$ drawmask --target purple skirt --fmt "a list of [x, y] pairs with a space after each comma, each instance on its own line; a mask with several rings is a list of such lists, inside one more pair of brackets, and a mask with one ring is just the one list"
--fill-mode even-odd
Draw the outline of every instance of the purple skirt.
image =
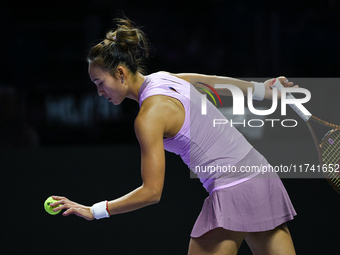
[[260, 174], [253, 178], [237, 185], [227, 188], [214, 191], [210, 196], [205, 199], [202, 210], [193, 228], [191, 235], [193, 238], [201, 236], [205, 233], [215, 228], [220, 227], [228, 230], [244, 232], [256, 232], [270, 230], [290, 220], [292, 220], [296, 213], [282, 182], [276, 173], [267, 173], [265, 174]]

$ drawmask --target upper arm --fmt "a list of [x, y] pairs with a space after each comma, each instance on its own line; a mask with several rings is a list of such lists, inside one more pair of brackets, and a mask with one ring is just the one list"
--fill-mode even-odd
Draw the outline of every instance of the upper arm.
[[163, 140], [164, 129], [164, 125], [162, 124], [160, 112], [153, 108], [149, 109], [145, 109], [145, 107], [140, 109], [140, 112], [135, 121], [135, 129], [136, 135], [140, 145], [141, 151], [141, 173], [143, 182], [143, 186], [151, 191], [160, 195], [162, 191], [164, 183], [165, 169], [165, 156]]
[[[201, 84], [197, 83], [198, 82], [206, 83], [210, 85], [211, 81], [211, 77], [212, 78], [217, 76], [206, 75], [194, 73], [176, 73], [178, 74], [166, 72], [163, 71], [163, 72], [176, 77], [184, 80], [190, 83], [197, 89], [202, 93], [204, 94], [206, 93], [202, 90], [198, 89], [198, 87], [201, 87]], [[210, 90], [209, 88], [206, 89]]]
[[[246, 96], [248, 87], [250, 87], [254, 88], [254, 85], [250, 82], [242, 80], [229, 77], [220, 76], [212, 75], [208, 75], [193, 73], [181, 73], [175, 74], [169, 73], [169, 74], [187, 81], [193, 85], [199, 92], [204, 93], [206, 93], [202, 90], [197, 88], [202, 87], [202, 83], [208, 84], [209, 85], [213, 87], [220, 94], [218, 95], [227, 96], [231, 96], [232, 94], [230, 90], [225, 88], [217, 88], [216, 89], [215, 84], [226, 84], [233, 85], [241, 89], [241, 90]], [[213, 92], [207, 87], [205, 87], [208, 91]]]

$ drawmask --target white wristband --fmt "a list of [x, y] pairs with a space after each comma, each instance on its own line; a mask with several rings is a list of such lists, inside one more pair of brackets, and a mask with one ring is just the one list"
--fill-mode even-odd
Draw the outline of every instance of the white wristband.
[[93, 214], [94, 218], [98, 219], [97, 220], [102, 218], [106, 218], [110, 217], [110, 215], [108, 211], [108, 201], [104, 201], [97, 203], [93, 205], [90, 209], [91, 209], [91, 213]]
[[254, 85], [254, 91], [252, 96], [254, 100], [257, 100], [262, 101], [264, 99], [265, 95], [265, 88], [264, 83], [253, 82], [252, 80], [252, 82]]

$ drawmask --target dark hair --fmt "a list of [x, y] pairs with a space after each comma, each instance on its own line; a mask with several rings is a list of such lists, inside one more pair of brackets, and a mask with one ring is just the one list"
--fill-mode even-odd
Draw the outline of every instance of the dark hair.
[[134, 75], [137, 72], [145, 73], [143, 66], [144, 59], [148, 57], [149, 50], [148, 49], [148, 42], [144, 33], [139, 28], [135, 27], [133, 22], [127, 18], [115, 19], [117, 25], [117, 29], [112, 29], [106, 33], [106, 37], [103, 41], [92, 47], [89, 51], [87, 58], [88, 62], [94, 62], [109, 72], [115, 77], [116, 69], [119, 64], [124, 64]]

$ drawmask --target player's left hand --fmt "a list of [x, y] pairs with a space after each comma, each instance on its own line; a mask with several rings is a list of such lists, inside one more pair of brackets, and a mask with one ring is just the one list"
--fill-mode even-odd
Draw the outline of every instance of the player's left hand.
[[[271, 82], [275, 79], [270, 79], [264, 82], [265, 88], [265, 97], [263, 98], [267, 99], [272, 100], [272, 88], [270, 86]], [[281, 83], [284, 87], [292, 87], [297, 88], [300, 86], [294, 84], [293, 82], [289, 82], [287, 78], [283, 76], [281, 76], [277, 78]], [[281, 98], [281, 94], [279, 90], [278, 93], [278, 98]]]
[[54, 200], [59, 200], [50, 205], [53, 207], [55, 206], [62, 205], [58, 207], [54, 210], [61, 210], [65, 209], [66, 210], [63, 214], [64, 216], [68, 216], [69, 215], [74, 214], [87, 220], [93, 220], [94, 216], [92, 215], [91, 210], [89, 206], [85, 206], [74, 202], [64, 197], [60, 196], [52, 196]]

